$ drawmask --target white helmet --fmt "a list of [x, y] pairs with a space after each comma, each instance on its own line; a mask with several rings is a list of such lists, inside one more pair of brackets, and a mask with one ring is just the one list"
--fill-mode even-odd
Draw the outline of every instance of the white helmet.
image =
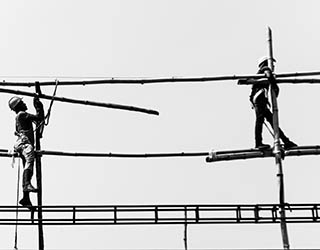
[[22, 98], [17, 96], [15, 96], [11, 98], [8, 102], [9, 106], [11, 110], [15, 110], [16, 106], [22, 101]]
[[[270, 57], [265, 56], [261, 57], [258, 61], [258, 67], [261, 67], [261, 65], [269, 60], [269, 58]], [[275, 59], [271, 59], [275, 62], [277, 61]]]

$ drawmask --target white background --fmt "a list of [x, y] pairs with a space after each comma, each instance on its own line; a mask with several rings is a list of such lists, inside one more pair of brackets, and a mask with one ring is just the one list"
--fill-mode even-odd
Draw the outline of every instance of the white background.
[[[0, 1], [0, 80], [35, 81], [34, 76], [46, 76], [45, 81], [67, 76], [86, 77], [136, 77], [207, 76], [257, 73], [257, 59], [267, 54], [266, 27], [270, 26], [273, 31], [276, 72], [319, 71], [320, 62], [319, 1], [258, 1], [254, 0], [196, 1], [79, 1], [60, 1]], [[130, 153], [200, 151], [250, 148], [254, 146], [254, 115], [248, 100], [250, 86], [237, 86], [234, 80], [208, 83], [186, 83], [137, 85], [58, 87], [58, 96], [132, 105], [160, 110], [160, 116], [55, 102], [52, 111], [50, 125], [45, 128], [42, 148], [47, 150]], [[278, 188], [274, 159], [260, 159], [206, 164], [204, 157], [157, 159], [94, 159], [45, 156], [43, 160], [43, 205], [87, 204], [119, 205], [124, 204], [233, 204], [278, 203]], [[45, 249], [183, 249], [183, 226], [113, 226], [61, 227], [45, 227]], [[291, 139], [300, 145], [318, 145], [320, 138], [319, 131], [320, 121], [317, 110], [320, 105], [318, 85], [288, 85], [281, 85], [279, 102], [281, 126]], [[230, 248], [282, 248], [280, 225], [259, 225], [189, 225], [189, 249]], [[319, 203], [319, 158], [315, 156], [286, 158], [284, 162], [286, 199], [290, 203]], [[291, 248], [320, 248], [319, 224], [290, 224], [288, 228]], [[11, 159], [1, 157], [1, 179], [0, 183], [1, 205], [15, 205], [17, 170], [10, 167]], [[1, 148], [12, 148], [14, 141], [14, 113], [9, 110], [7, 102], [12, 95], [1, 94], [0, 103], [1, 120], [0, 127]], [[37, 227], [19, 227], [19, 249], [37, 249]], [[12, 249], [14, 241], [14, 227], [2, 226], [0, 230], [0, 249]], [[265, 130], [263, 142], [272, 143], [272, 137]], [[25, 101], [33, 114], [32, 99], [25, 97]], [[42, 91], [51, 95], [54, 87], [46, 87]], [[15, 79], [6, 76], [30, 76]], [[43, 101], [47, 110], [50, 101]], [[32, 200], [36, 204], [36, 196], [32, 194]], [[35, 89], [19, 88], [30, 91]]]

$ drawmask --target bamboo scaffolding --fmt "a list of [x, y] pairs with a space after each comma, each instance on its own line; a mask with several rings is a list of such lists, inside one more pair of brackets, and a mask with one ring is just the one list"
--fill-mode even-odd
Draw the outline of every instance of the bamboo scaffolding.
[[[247, 78], [255, 79], [259, 79], [266, 78], [264, 74], [247, 74], [245, 75], [224, 75], [220, 76], [198, 77], [178, 77], [156, 78], [142, 78], [138, 79], [122, 78], [113, 78], [97, 80], [59, 81], [59, 86], [75, 86], [77, 85], [82, 86], [89, 85], [112, 84], [138, 84], [145, 85], [143, 84], [166, 83], [173, 83], [198, 82], [202, 82], [221, 81], [230, 80], [249, 79]], [[312, 71], [310, 72], [293, 72], [274, 74], [278, 78], [297, 77], [304, 76], [311, 76], [320, 75], [320, 71]], [[3, 87], [7, 86], [24, 87], [30, 87], [35, 86], [36, 82], [11, 82], [3, 80], [0, 84]], [[38, 82], [42, 86], [52, 86], [56, 85], [56, 80], [52, 81], [46, 81]], [[313, 83], [319, 83], [317, 80]]]
[[[21, 214], [30, 213], [27, 208], [12, 206], [0, 206], [0, 225], [23, 225], [34, 226], [39, 224], [60, 226], [73, 225], [155, 225], [179, 225], [200, 224], [253, 224], [260, 223], [264, 224], [279, 223], [281, 219], [279, 212], [282, 206], [281, 204], [200, 204], [174, 205], [85, 205], [41, 206], [44, 216], [42, 219], [30, 219], [25, 217], [17, 219], [13, 216], [16, 211]], [[287, 205], [283, 208], [291, 214], [285, 219], [290, 223], [319, 223], [320, 219], [319, 214], [320, 204], [313, 204], [285, 204]], [[39, 209], [39, 207], [34, 208]]]
[[[137, 107], [133, 106], [129, 106], [117, 104], [107, 103], [98, 102], [85, 100], [74, 99], [63, 97], [51, 96], [43, 94], [39, 98], [63, 102], [77, 104], [92, 106], [108, 108], [124, 110], [138, 112], [154, 115], [159, 115], [158, 111], [142, 108]], [[28, 96], [33, 97], [37, 95], [36, 93], [32, 93], [24, 91], [8, 89], [0, 88], [0, 92], [19, 95], [22, 96]]]

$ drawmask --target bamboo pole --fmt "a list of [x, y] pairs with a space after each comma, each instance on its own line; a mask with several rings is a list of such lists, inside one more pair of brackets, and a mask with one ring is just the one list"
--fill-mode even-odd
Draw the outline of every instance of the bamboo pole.
[[[37, 154], [35, 160], [36, 158], [36, 175], [38, 192], [37, 193], [38, 205], [37, 209], [38, 215], [38, 238], [39, 250], [44, 250], [44, 236], [42, 220], [43, 216], [42, 215], [42, 172], [41, 159], [41, 155]], [[40, 134], [39, 127], [36, 131], [36, 150], [40, 150], [41, 146], [40, 145]]]
[[[159, 158], [182, 157], [207, 157], [205, 161], [210, 162], [225, 161], [236, 160], [258, 158], [275, 157], [271, 149], [260, 150], [256, 149], [243, 149], [241, 150], [230, 150], [207, 152], [196, 152], [156, 153], [113, 153], [112, 152], [106, 153], [82, 152], [66, 152], [62, 151], [42, 150], [36, 151], [36, 154], [43, 156], [54, 156], [77, 157], [107, 158]], [[283, 156], [301, 156], [320, 155], [320, 145], [316, 145], [314, 146], [302, 146], [289, 149], [284, 151]], [[11, 152], [6, 149], [0, 149], [0, 157], [18, 157], [18, 154]]]
[[[244, 75], [224, 75], [220, 76], [198, 77], [178, 77], [156, 78], [142, 78], [138, 79], [122, 78], [113, 78], [97, 80], [65, 81], [59, 81], [59, 86], [79, 86], [92, 85], [115, 84], [140, 84], [138, 85], [161, 83], [174, 83], [197, 82], [203, 82], [220, 81], [233, 80], [246, 79], [250, 78], [255, 79], [260, 79], [265, 78], [265, 74], [246, 74]], [[320, 75], [320, 71], [312, 71], [308, 72], [292, 72], [275, 74], [277, 78], [297, 77], [306, 76], [311, 76]], [[24, 87], [30, 87], [35, 86], [36, 82], [12, 82], [3, 80], [0, 84], [3, 87], [7, 86]], [[40, 82], [40, 86], [52, 86], [56, 85], [56, 80], [52, 81], [44, 81]]]
[[[211, 162], [225, 161], [240, 160], [259, 158], [275, 157], [273, 152], [272, 149], [267, 149], [262, 151], [258, 150], [254, 150], [248, 149], [248, 151], [238, 152], [228, 151], [230, 152], [224, 151], [226, 152], [220, 151], [213, 152], [207, 157], [206, 158], [206, 162], [210, 163]], [[320, 153], [320, 146], [308, 146], [304, 147], [298, 147], [283, 151], [283, 157], [294, 156], [302, 156], [319, 155]]]
[[[43, 94], [39, 98], [45, 99], [52, 100], [69, 103], [86, 105], [91, 106], [101, 107], [108, 108], [124, 110], [138, 112], [140, 112], [153, 115], [159, 115], [158, 111], [132, 106], [120, 105], [121, 104], [104, 103], [92, 101], [75, 99], [67, 98], [63, 97], [51, 96]], [[0, 92], [19, 95], [24, 96], [28, 96], [33, 97], [37, 95], [37, 94], [24, 91], [8, 89], [0, 88]]]
[[[43, 220], [42, 211], [42, 172], [41, 159], [41, 155], [37, 154], [35, 155], [36, 171], [36, 176], [38, 192], [37, 193], [38, 206], [37, 210], [38, 214], [38, 238], [39, 250], [44, 250], [44, 236], [42, 218]], [[36, 151], [42, 150], [41, 149], [42, 127], [43, 126], [40, 126], [41, 122], [37, 122], [36, 124], [35, 139], [35, 147]], [[40, 86], [38, 83], [35, 87], [36, 87], [36, 91], [38, 95], [42, 95], [41, 91]]]
[[184, 242], [184, 246], [185, 250], [188, 250], [188, 214], [187, 212], [188, 208], [187, 205], [184, 209], [185, 222], [184, 227], [184, 239], [183, 237]]
[[140, 154], [126, 153], [89, 153], [81, 152], [83, 153], [75, 152], [67, 152], [57, 151], [41, 150], [36, 153], [41, 155], [62, 156], [83, 157], [102, 157], [129, 158], [156, 158], [177, 157], [199, 157], [208, 156], [210, 152], [189, 152], [167, 153], [144, 153]]
[[[280, 219], [281, 217], [280, 223], [282, 236], [283, 246], [284, 249], [290, 249], [286, 220], [285, 209], [285, 203], [284, 180], [281, 153], [279, 134], [279, 126], [278, 107], [276, 93], [274, 84], [271, 83], [271, 96], [272, 106], [273, 118], [274, 140], [274, 150], [276, 166], [278, 167], [278, 173], [277, 175], [279, 179], [279, 192], [280, 214]], [[269, 55], [268, 64], [273, 73], [274, 70], [274, 62], [272, 42], [272, 32], [269, 26], [268, 28], [268, 41]]]
[[[306, 84], [304, 83], [313, 84], [318, 84], [320, 83], [320, 79], [311, 79], [305, 78], [301, 79], [293, 78], [285, 78], [283, 79], [277, 79], [277, 84]], [[267, 80], [263, 79], [256, 79], [258, 80], [253, 79], [251, 80], [244, 81], [240, 81], [239, 80], [238, 85], [245, 85], [262, 84], [266, 84]]]
[[[207, 152], [196, 152], [156, 153], [111, 153], [113, 152], [105, 153], [83, 152], [66, 152], [62, 151], [42, 150], [36, 151], [36, 154], [43, 156], [54, 156], [77, 157], [107, 158], [160, 158], [183, 157], [206, 157], [206, 162], [226, 161], [248, 159], [259, 158], [274, 157], [274, 154], [271, 149], [260, 150], [256, 149], [244, 149], [240, 150], [230, 150]], [[316, 145], [314, 146], [302, 146], [289, 149], [284, 151], [283, 155], [284, 157], [291, 156], [301, 156], [320, 155], [320, 145]], [[11, 152], [6, 149], [0, 149], [0, 157], [18, 157], [18, 154]]]

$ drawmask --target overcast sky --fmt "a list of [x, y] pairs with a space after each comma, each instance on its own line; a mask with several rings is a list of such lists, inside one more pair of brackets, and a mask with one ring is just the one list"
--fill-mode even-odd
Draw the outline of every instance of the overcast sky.
[[[207, 76], [257, 73], [257, 59], [267, 54], [266, 26], [270, 26], [273, 31], [276, 72], [314, 71], [320, 68], [319, 1], [269, 0], [163, 1], [106, 1], [86, 0], [57, 1], [0, 1], [0, 80], [18, 80], [22, 81], [51, 80], [67, 77], [138, 77]], [[42, 149], [84, 152], [114, 152], [131, 153], [201, 151], [250, 148], [254, 146], [254, 113], [249, 103], [250, 86], [237, 86], [234, 80], [208, 83], [189, 83], [137, 85], [58, 87], [57, 96], [131, 105], [159, 110], [160, 116], [54, 102], [49, 126], [45, 128]], [[44, 156], [42, 160], [43, 168], [43, 205], [68, 205], [103, 204], [107, 205], [138, 204], [239, 204], [278, 203], [277, 169], [272, 158], [206, 164], [204, 157], [159, 159], [97, 159]], [[46, 226], [45, 231], [45, 247], [51, 249], [183, 249], [183, 226], [86, 226], [64, 227]], [[320, 85], [282, 85], [279, 98], [280, 124], [287, 135], [299, 145], [318, 145], [320, 141], [318, 109]], [[189, 249], [282, 248], [280, 225], [240, 225], [189, 225]], [[290, 203], [316, 203], [320, 201], [319, 156], [287, 157], [284, 162], [286, 200]], [[320, 248], [319, 224], [288, 224], [289, 237], [292, 248]], [[11, 169], [11, 159], [1, 157], [1, 205], [16, 205], [16, 193], [17, 169]], [[0, 125], [1, 148], [12, 148], [14, 141], [14, 114], [8, 107], [9, 94], [1, 94], [0, 107], [2, 118]], [[19, 227], [19, 249], [34, 249], [38, 247], [37, 227]], [[14, 227], [1, 226], [0, 249], [12, 249], [14, 241]], [[32, 99], [25, 97], [25, 101], [33, 114]], [[273, 143], [267, 130], [264, 134], [265, 143]], [[52, 95], [53, 87], [45, 87], [42, 92]], [[32, 200], [36, 204], [36, 196], [32, 193]], [[50, 103], [44, 100], [45, 110]], [[24, 77], [13, 79], [7, 76]]]

